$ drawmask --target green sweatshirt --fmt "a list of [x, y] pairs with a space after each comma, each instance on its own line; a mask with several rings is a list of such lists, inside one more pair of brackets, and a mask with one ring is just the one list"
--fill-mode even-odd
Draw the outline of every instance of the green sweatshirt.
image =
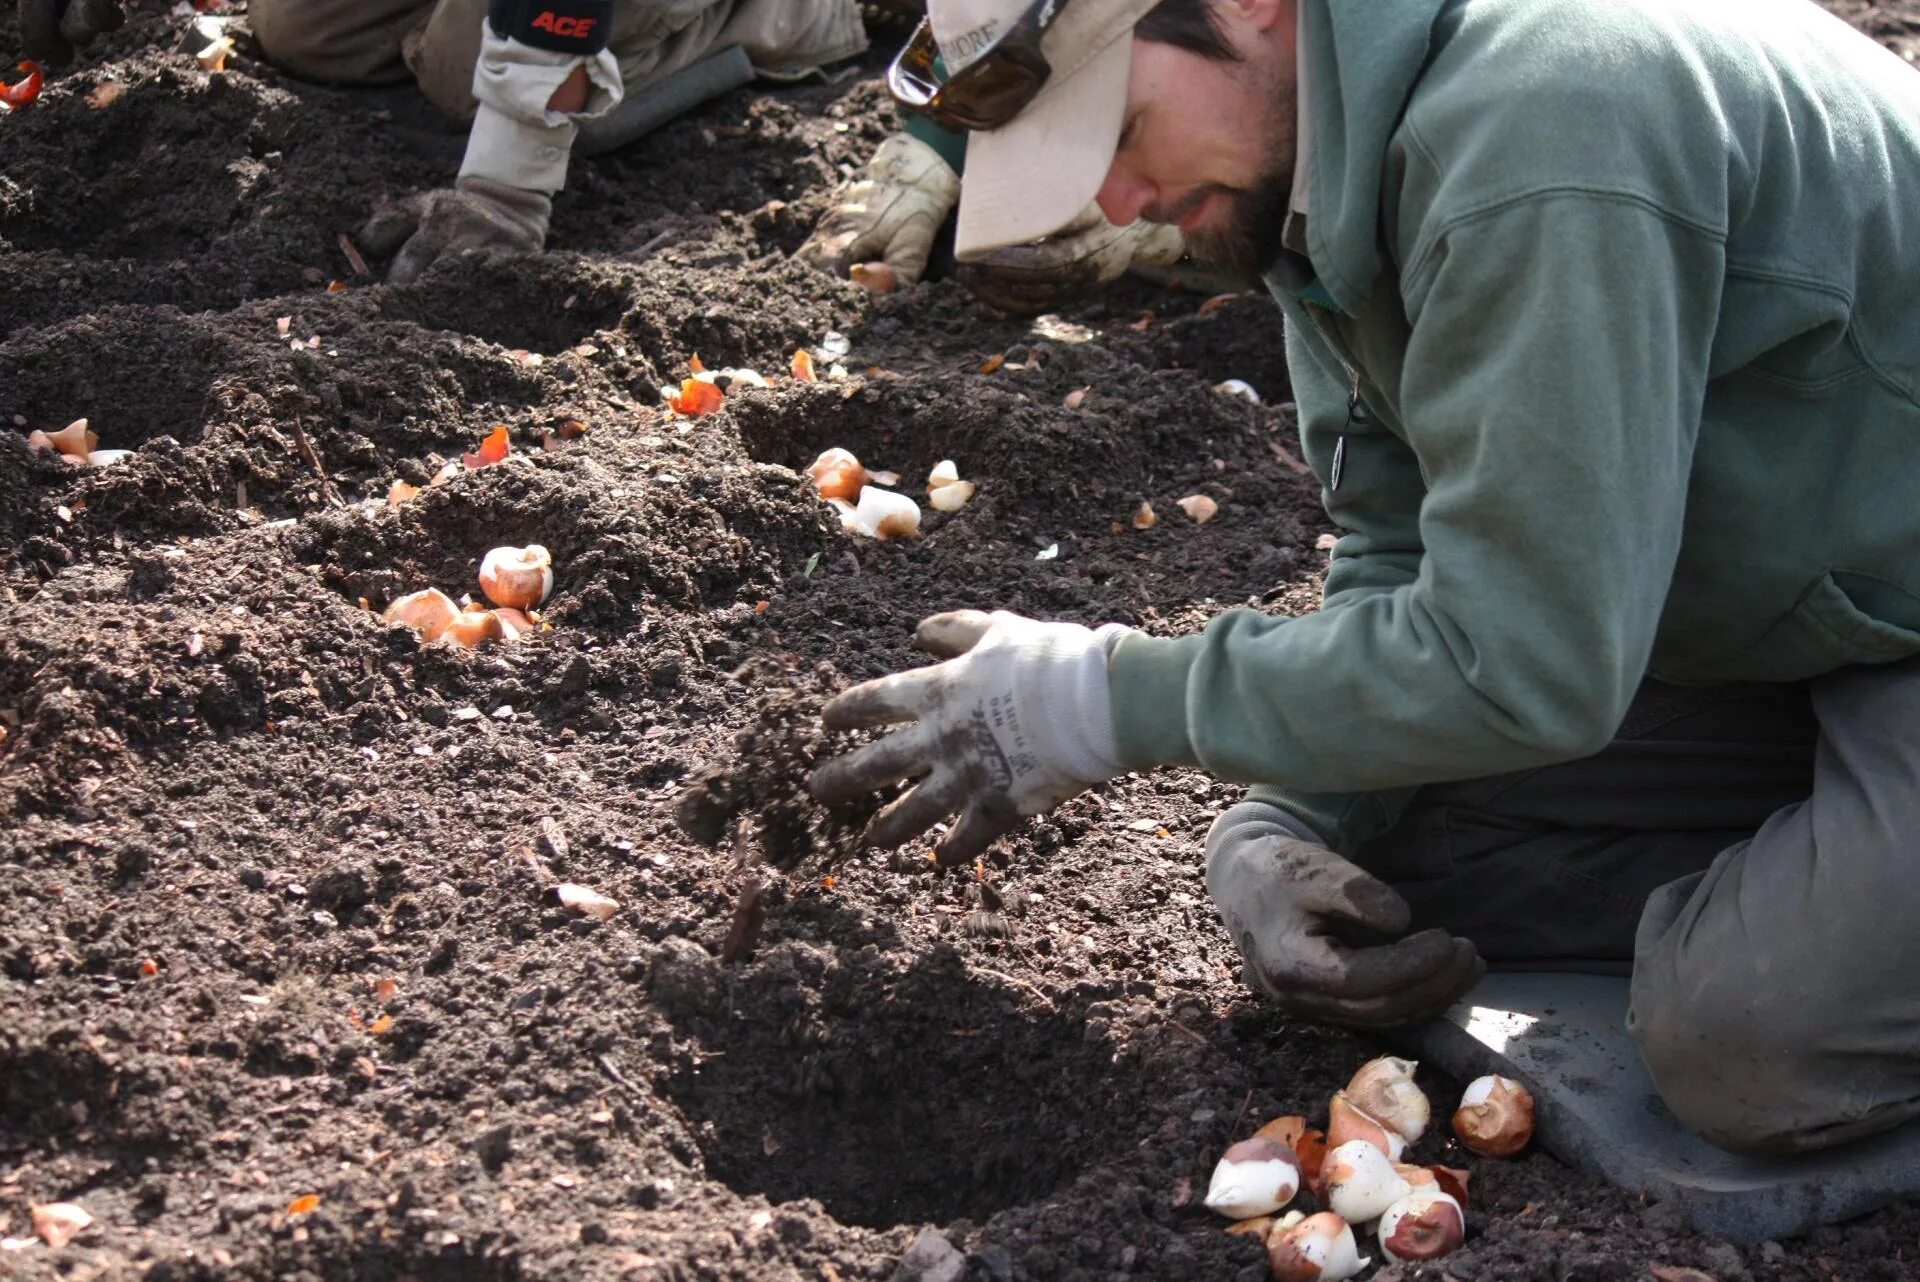
[[1301, 815], [1346, 852], [1392, 823], [1414, 786], [1577, 759], [1607, 745], [1643, 676], [1681, 682], [1790, 681], [1920, 653], [1920, 74], [1806, 0], [1301, 0], [1316, 129], [1305, 239], [1268, 276], [1284, 314], [1304, 449], [1340, 528], [1320, 612], [1295, 620], [1234, 611], [1187, 638], [1129, 637], [1113, 656], [1112, 711], [1129, 765], [1197, 764]]

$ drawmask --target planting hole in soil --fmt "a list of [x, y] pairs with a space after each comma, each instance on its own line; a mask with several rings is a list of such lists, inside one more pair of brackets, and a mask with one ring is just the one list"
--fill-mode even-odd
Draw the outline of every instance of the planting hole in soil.
[[[710, 1174], [743, 1194], [761, 1193], [774, 1202], [816, 1198], [836, 1220], [873, 1227], [988, 1219], [999, 1210], [1044, 1198], [1071, 1177], [1140, 1142], [1137, 1123], [1114, 1115], [1111, 1101], [1126, 1088], [1110, 1080], [1112, 1047], [1085, 1037], [1085, 1022], [1019, 1010], [1019, 994], [987, 980], [969, 979], [953, 954], [935, 954], [904, 971], [866, 967], [798, 944], [778, 946], [733, 984], [733, 1013], [724, 1031], [703, 1040], [691, 1067], [667, 1085], [667, 1095], [690, 1120]], [[809, 967], [819, 973], [820, 990], [807, 987]]]

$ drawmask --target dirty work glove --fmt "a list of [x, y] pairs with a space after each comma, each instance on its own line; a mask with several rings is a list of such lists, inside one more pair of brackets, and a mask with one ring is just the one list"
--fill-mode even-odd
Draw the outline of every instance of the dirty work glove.
[[1471, 943], [1434, 928], [1401, 939], [1411, 920], [1408, 905], [1391, 887], [1319, 844], [1300, 838], [1285, 813], [1264, 802], [1244, 802], [1226, 811], [1214, 824], [1207, 839], [1207, 886], [1217, 910], [1243, 958], [1245, 981], [1290, 1015], [1307, 1020], [1366, 1028], [1389, 1028], [1440, 1013], [1478, 981], [1486, 969]]
[[18, 19], [25, 56], [56, 66], [67, 64], [76, 49], [84, 47], [99, 35], [119, 29], [124, 23], [125, 17], [120, 0], [19, 0]]
[[387, 276], [391, 283], [412, 282], [436, 261], [472, 251], [489, 250], [534, 254], [543, 248], [552, 207], [548, 195], [509, 186], [489, 179], [471, 176], [459, 178], [454, 187], [428, 191], [378, 210], [356, 236], [361, 246], [380, 256], [400, 247]]
[[970, 292], [996, 310], [1017, 316], [1034, 315], [1059, 309], [1081, 298], [1135, 266], [1168, 266], [1186, 255], [1186, 241], [1177, 227], [1139, 220], [1122, 227], [1110, 223], [1092, 201], [1070, 223], [1042, 240], [1002, 248], [958, 264], [954, 275]]
[[868, 846], [895, 847], [959, 811], [960, 819], [935, 852], [943, 867], [968, 862], [1026, 817], [1042, 813], [1100, 781], [1123, 773], [1108, 704], [1108, 658], [1128, 629], [1113, 623], [1095, 630], [1072, 624], [1040, 622], [1008, 612], [957, 611], [929, 617], [916, 629], [916, 644], [948, 661], [871, 681], [842, 692], [826, 705], [822, 716], [829, 729], [850, 730], [904, 722], [915, 724], [818, 767], [810, 781], [814, 796], [828, 803], [847, 802], [904, 778], [926, 776], [916, 787], [878, 813], [862, 840]]
[[797, 252], [802, 262], [843, 279], [852, 265], [882, 260], [893, 268], [900, 287], [917, 282], [924, 273], [937, 231], [957, 203], [961, 179], [933, 148], [919, 139], [900, 132], [885, 140], [870, 159], [864, 176], [836, 191], [832, 208]]

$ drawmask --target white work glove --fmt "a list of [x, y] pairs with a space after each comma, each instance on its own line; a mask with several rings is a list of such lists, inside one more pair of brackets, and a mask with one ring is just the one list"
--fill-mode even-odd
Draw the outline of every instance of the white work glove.
[[1071, 222], [1046, 238], [1026, 244], [1000, 248], [958, 264], [955, 277], [977, 297], [995, 309], [1013, 315], [1034, 315], [1060, 309], [1124, 274], [1131, 266], [1168, 266], [1186, 254], [1185, 238], [1177, 227], [1140, 220], [1118, 227], [1107, 220], [1096, 202], [1090, 202]]
[[906, 133], [895, 134], [882, 143], [870, 160], [863, 177], [842, 187], [834, 196], [834, 205], [797, 252], [802, 262], [843, 279], [851, 266], [880, 260], [892, 267], [900, 287], [917, 282], [925, 271], [937, 232], [958, 201], [960, 178], [930, 145]]
[[1403, 938], [1412, 917], [1405, 901], [1391, 887], [1320, 844], [1301, 838], [1297, 824], [1275, 806], [1249, 800], [1228, 810], [1214, 823], [1207, 840], [1207, 888], [1226, 929], [1243, 956], [1245, 981], [1292, 1016], [1312, 1021], [1367, 1028], [1390, 1028], [1440, 1013], [1481, 979], [1486, 967], [1471, 943], [1434, 928]]
[[943, 867], [968, 862], [1026, 817], [1041, 814], [1089, 787], [1122, 773], [1108, 700], [1108, 662], [1112, 649], [1130, 630], [1114, 623], [1095, 630], [1072, 624], [1035, 621], [1009, 612], [958, 611], [928, 617], [916, 629], [916, 645], [948, 661], [867, 682], [836, 695], [822, 711], [828, 729], [851, 730], [910, 721], [916, 724], [818, 767], [810, 782], [816, 798], [841, 804], [908, 777], [926, 778], [874, 818], [862, 840], [866, 846], [895, 847], [958, 812], [961, 818], [934, 852]]

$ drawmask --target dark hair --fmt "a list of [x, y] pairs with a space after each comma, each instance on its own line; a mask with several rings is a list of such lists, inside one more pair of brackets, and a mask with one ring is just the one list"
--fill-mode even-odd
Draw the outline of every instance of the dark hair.
[[1135, 37], [1173, 46], [1215, 61], [1234, 61], [1237, 55], [1218, 26], [1213, 11], [1214, 0], [1161, 0], [1134, 27]]

